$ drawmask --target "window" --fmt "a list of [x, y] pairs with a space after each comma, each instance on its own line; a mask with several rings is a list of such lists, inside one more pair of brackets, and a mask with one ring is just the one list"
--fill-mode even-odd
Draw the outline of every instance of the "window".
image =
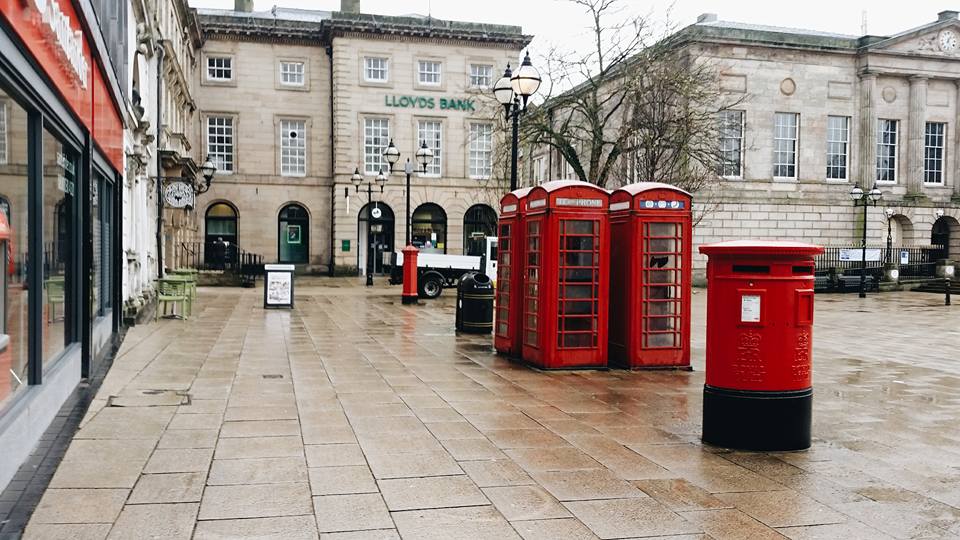
[[442, 150], [442, 125], [440, 121], [424, 120], [418, 121], [418, 141], [425, 141], [427, 145], [433, 152], [433, 161], [428, 164], [426, 168], [426, 175], [441, 176]]
[[387, 82], [389, 77], [388, 62], [388, 58], [378, 57], [365, 57], [364, 80], [370, 82]]
[[217, 81], [232, 81], [232, 57], [216, 57], [212, 56], [207, 58], [207, 76], [208, 80]]
[[464, 215], [463, 226], [463, 250], [465, 255], [476, 256], [481, 256], [485, 254], [487, 237], [494, 236], [498, 220], [498, 216], [494, 209], [484, 204], [475, 204], [468, 209]]
[[305, 86], [305, 66], [303, 62], [290, 62], [282, 61], [280, 64], [280, 78], [281, 85], [290, 86]]
[[898, 124], [898, 120], [879, 119], [877, 125], [877, 148], [876, 181], [895, 183], [896, 179]]
[[[44, 164], [42, 214], [47, 217], [42, 228], [44, 269], [41, 296], [46, 313], [45, 324], [41, 329], [42, 337], [42, 364], [46, 369], [74, 340], [75, 298], [69, 293], [79, 283], [76, 278], [74, 262], [78, 230], [75, 226], [79, 199], [76, 195], [79, 188], [78, 174], [80, 170], [79, 155], [45, 128], [43, 135], [43, 148]], [[82, 181], [89, 181], [86, 175]]]
[[8, 142], [7, 131], [8, 133], [7, 124], [7, 111], [6, 104], [0, 100], [0, 164], [6, 164], [8, 161]]
[[742, 177], [742, 150], [743, 128], [744, 111], [729, 110], [720, 112], [720, 139], [721, 151], [720, 176], [727, 177]]
[[545, 162], [545, 157], [538, 157], [534, 159], [533, 166], [533, 181], [537, 184], [541, 184], [544, 182]]
[[280, 120], [281, 176], [304, 176], [306, 172], [306, 137], [304, 120]]
[[775, 113], [774, 134], [774, 157], [773, 176], [779, 178], [796, 178], [797, 174], [796, 167], [799, 117], [798, 113]]
[[541, 228], [541, 223], [539, 219], [534, 219], [526, 222], [526, 258], [524, 267], [523, 318], [523, 344], [539, 348], [539, 298], [541, 270], [541, 244], [540, 240]]
[[946, 124], [938, 122], [927, 122], [925, 126], [924, 161], [924, 183], [933, 184], [942, 184], [944, 181], [943, 175], [944, 149], [946, 136]]
[[470, 64], [470, 87], [475, 88], [488, 88], [492, 86], [492, 82], [493, 66], [482, 64]]
[[438, 205], [434, 203], [425, 203], [415, 209], [411, 218], [411, 243], [423, 253], [445, 254], [446, 250], [447, 217], [445, 211]]
[[422, 60], [419, 61], [418, 78], [419, 83], [423, 85], [438, 86], [441, 84], [441, 62], [435, 61], [428, 61]]
[[219, 172], [229, 173], [234, 171], [234, 125], [232, 117], [218, 116], [209, 116], [207, 120], [207, 153]]
[[[11, 242], [14, 248], [3, 272], [8, 272], [6, 289], [0, 289], [5, 304], [6, 318], [0, 331], [8, 337], [6, 351], [0, 357], [0, 410], [2, 411], [12, 398], [27, 387], [30, 362], [28, 352], [29, 334], [38, 330], [31, 320], [28, 309], [30, 299], [41, 293], [26, 286], [29, 218], [33, 211], [28, 203], [29, 180], [27, 174], [5, 171], [0, 177], [0, 207], [8, 221]], [[4, 111], [0, 141], [6, 142], [8, 133], [28, 133], [27, 113], [17, 102], [0, 100], [0, 110]], [[10, 145], [3, 155], [13, 170], [26, 171], [29, 163], [27, 143]], [[0, 98], [7, 97], [4, 88], [0, 85]], [[62, 314], [62, 303], [58, 306], [58, 313]]]
[[389, 137], [389, 119], [383, 118], [364, 118], [364, 172], [368, 174], [376, 174], [383, 170], [388, 170], [388, 165], [382, 155], [388, 143]]
[[469, 176], [472, 178], [479, 178], [484, 179], [489, 178], [492, 174], [492, 124], [486, 123], [471, 123], [469, 130]]
[[827, 164], [826, 179], [847, 180], [849, 136], [849, 117], [843, 116], [828, 116], [827, 133]]

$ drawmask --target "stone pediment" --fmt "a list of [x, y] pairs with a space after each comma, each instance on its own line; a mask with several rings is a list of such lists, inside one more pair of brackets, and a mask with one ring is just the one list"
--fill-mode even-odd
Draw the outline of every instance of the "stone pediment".
[[941, 21], [879, 41], [867, 46], [868, 50], [888, 52], [918, 54], [960, 59], [960, 22], [954, 21]]

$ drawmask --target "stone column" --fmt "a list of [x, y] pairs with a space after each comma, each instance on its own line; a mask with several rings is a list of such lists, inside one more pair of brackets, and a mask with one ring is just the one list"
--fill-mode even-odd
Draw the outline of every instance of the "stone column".
[[953, 134], [955, 150], [953, 154], [954, 165], [947, 177], [953, 184], [953, 199], [960, 199], [960, 131], [957, 130], [960, 129], [960, 78], [954, 81], [956, 90], [955, 105], [955, 113], [956, 121], [953, 127]]
[[859, 142], [859, 185], [866, 190], [870, 189], [875, 180], [877, 142], [876, 141], [876, 92], [877, 73], [865, 71], [860, 74], [860, 91]]
[[907, 156], [906, 161], [906, 178], [904, 183], [907, 187], [908, 196], [922, 196], [923, 180], [923, 161], [925, 126], [925, 110], [927, 99], [927, 91], [928, 81], [926, 77], [918, 76], [913, 76], [909, 78], [910, 87], [909, 116], [906, 136], [905, 140]]

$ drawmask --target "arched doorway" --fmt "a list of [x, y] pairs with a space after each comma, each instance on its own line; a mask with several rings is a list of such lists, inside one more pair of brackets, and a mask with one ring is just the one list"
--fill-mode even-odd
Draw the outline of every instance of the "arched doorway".
[[376, 274], [384, 274], [383, 253], [391, 253], [394, 248], [394, 213], [388, 205], [382, 202], [374, 202], [363, 205], [358, 216], [358, 268], [361, 275], [367, 275], [367, 263], [372, 260], [372, 272]]
[[207, 210], [205, 216], [205, 233], [204, 258], [206, 264], [223, 264], [224, 261], [219, 260], [219, 251], [214, 248], [214, 244], [220, 239], [227, 245], [223, 255], [227, 257], [236, 250], [238, 239], [237, 225], [238, 217], [236, 209], [231, 204], [224, 202], [219, 202], [211, 205]]
[[496, 211], [488, 205], [482, 204], [477, 204], [470, 207], [464, 215], [464, 222], [463, 243], [465, 255], [480, 256], [484, 255], [485, 251], [485, 238], [489, 236], [495, 236], [495, 232], [498, 218]]
[[298, 204], [289, 204], [281, 209], [278, 219], [278, 259], [279, 263], [298, 264], [305, 264], [309, 262], [309, 216], [305, 208]]
[[411, 222], [411, 238], [412, 244], [424, 253], [446, 253], [447, 243], [447, 217], [445, 211], [438, 205], [434, 203], [425, 203], [416, 208], [412, 215]]
[[956, 218], [949, 216], [941, 216], [933, 225], [931, 235], [931, 243], [935, 246], [942, 246], [938, 258], [944, 259], [956, 257], [960, 254], [960, 223]]

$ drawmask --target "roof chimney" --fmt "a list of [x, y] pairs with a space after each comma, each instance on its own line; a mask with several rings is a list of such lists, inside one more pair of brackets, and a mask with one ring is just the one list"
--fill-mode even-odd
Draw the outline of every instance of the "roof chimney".
[[360, 0], [341, 0], [341, 4], [340, 11], [343, 13], [360, 14]]
[[713, 13], [703, 13], [697, 17], [697, 23], [706, 23], [717, 22], [718, 18], [717, 14]]
[[253, 12], [253, 0], [235, 0], [235, 11], [240, 12], [246, 12], [248, 13]]
[[957, 20], [958, 18], [958, 11], [946, 10], [947, 11], [942, 11], [938, 13], [938, 21]]

